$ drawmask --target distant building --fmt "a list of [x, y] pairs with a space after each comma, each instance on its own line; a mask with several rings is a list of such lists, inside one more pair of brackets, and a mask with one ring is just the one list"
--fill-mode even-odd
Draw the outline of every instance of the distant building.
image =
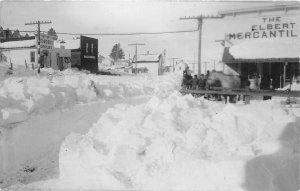
[[87, 70], [93, 73], [97, 73], [99, 69], [98, 68], [98, 39], [88, 37], [84, 36], [80, 36], [80, 38], [76, 39], [59, 41], [55, 41], [54, 43], [54, 47], [58, 48], [62, 48], [66, 49], [71, 50], [71, 66], [76, 68], [81, 69]]
[[[32, 67], [36, 68], [38, 65], [38, 53], [37, 40], [37, 36], [33, 36], [31, 37], [26, 37], [18, 38], [14, 40], [10, 39], [0, 44], [0, 50], [2, 53], [0, 61], [5, 62], [10, 62], [14, 65], [19, 65], [26, 66], [32, 68]], [[45, 34], [41, 34], [41, 41], [40, 46], [41, 50], [40, 59], [40, 64], [41, 68], [46, 67], [55, 69], [59, 69], [61, 70], [70, 67], [71, 53], [72, 51], [53, 47], [53, 43], [54, 39], [50, 36]]]
[[137, 60], [135, 56], [134, 57], [132, 63], [132, 73], [135, 73], [137, 69], [137, 73], [147, 73], [157, 75], [163, 75], [165, 66], [163, 54], [152, 54], [146, 53], [148, 54], [141, 54], [137, 56]]
[[262, 76], [270, 76], [273, 81], [273, 85], [275, 88], [282, 87], [294, 77], [300, 76], [299, 52], [300, 48], [300, 21], [300, 7], [299, 2], [295, 4], [262, 7], [225, 11], [219, 13], [223, 18], [224, 22], [226, 22], [227, 27], [224, 32], [225, 40], [224, 46], [223, 61], [226, 65], [227, 69], [231, 70], [246, 78], [256, 73]]

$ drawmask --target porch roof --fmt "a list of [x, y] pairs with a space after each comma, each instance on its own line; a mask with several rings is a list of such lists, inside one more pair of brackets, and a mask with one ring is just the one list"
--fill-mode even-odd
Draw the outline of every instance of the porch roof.
[[223, 62], [281, 62], [288, 61], [292, 62], [299, 61], [300, 55], [300, 39], [285, 39], [281, 39], [271, 40], [265, 40], [265, 39], [249, 41], [238, 44], [231, 47], [225, 47], [223, 55]]
[[34, 39], [30, 39], [30, 40], [14, 41], [9, 41], [2, 43], [0, 43], [0, 49], [10, 49], [25, 48], [36, 47], [36, 40]]

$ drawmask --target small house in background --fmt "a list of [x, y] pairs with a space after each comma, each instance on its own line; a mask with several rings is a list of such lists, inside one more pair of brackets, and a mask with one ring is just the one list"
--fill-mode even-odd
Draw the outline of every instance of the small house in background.
[[136, 60], [136, 56], [134, 56], [132, 64], [132, 73], [136, 73], [137, 70], [137, 73], [147, 73], [157, 75], [163, 75], [164, 71], [165, 64], [164, 63], [164, 58], [163, 54], [149, 54], [149, 52], [146, 54], [139, 54]]
[[[0, 49], [2, 53], [1, 59], [0, 61], [11, 63], [15, 66], [17, 65], [24, 66], [28, 68], [32, 68], [34, 69], [38, 67], [38, 55], [37, 36], [32, 36], [30, 37], [23, 37], [15, 39], [10, 39], [0, 44]], [[40, 67], [42, 68], [44, 67], [63, 70], [70, 67], [71, 51], [53, 47], [54, 38], [52, 36], [45, 34], [41, 34], [40, 39]]]
[[80, 36], [79, 38], [70, 40], [55, 41], [54, 45], [55, 46], [53, 47], [66, 49], [71, 51], [71, 67], [75, 67], [75, 68], [87, 70], [93, 73], [97, 73], [98, 71], [98, 39], [88, 37], [84, 36]]

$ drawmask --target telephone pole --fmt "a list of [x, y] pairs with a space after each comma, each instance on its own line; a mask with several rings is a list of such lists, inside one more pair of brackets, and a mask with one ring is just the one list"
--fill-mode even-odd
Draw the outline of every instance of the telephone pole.
[[198, 42], [198, 76], [202, 75], [201, 74], [201, 43], [202, 33], [202, 29], [203, 19], [215, 19], [224, 18], [221, 16], [211, 16], [199, 15], [201, 16], [184, 17], [180, 18], [180, 20], [192, 20], [190, 19], [197, 20], [198, 22], [198, 29], [199, 33]]
[[128, 44], [128, 46], [135, 46], [135, 73], [137, 76], [137, 57], [138, 53], [137, 55], [138, 51], [138, 46], [146, 45], [145, 44], [145, 43], [142, 44], [136, 43], [132, 44]]
[[25, 25], [37, 25], [38, 29], [38, 35], [37, 33], [38, 39], [37, 45], [38, 47], [38, 73], [40, 73], [40, 67], [41, 63], [40, 56], [40, 25], [43, 24], [50, 24], [53, 22], [49, 21], [37, 21], [35, 22], [25, 23]]

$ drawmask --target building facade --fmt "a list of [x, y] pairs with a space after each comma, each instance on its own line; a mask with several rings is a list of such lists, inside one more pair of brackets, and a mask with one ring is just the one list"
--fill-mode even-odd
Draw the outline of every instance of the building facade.
[[164, 73], [165, 64], [164, 61], [164, 56], [161, 54], [152, 54], [146, 53], [148, 54], [141, 54], [137, 56], [137, 58], [136, 60], [136, 56], [134, 56], [132, 64], [132, 73], [136, 73], [137, 70], [137, 73], [146, 73], [156, 75], [163, 75]]
[[84, 36], [81, 35], [79, 39], [68, 40], [57, 42], [54, 43], [54, 47], [59, 48], [63, 48], [71, 51], [71, 67], [74, 67], [80, 69], [87, 70], [93, 73], [97, 73], [99, 71], [98, 66], [98, 39], [88, 37]]
[[61, 49], [57, 49], [53, 47], [53, 40], [51, 36], [45, 34], [41, 34], [41, 38], [40, 49], [41, 47], [40, 56], [40, 62], [38, 62], [38, 55], [37, 36], [22, 38], [15, 40], [6, 41], [0, 44], [0, 50], [2, 55], [1, 57], [1, 61], [12, 63], [14, 65], [18, 65], [27, 67], [32, 68], [37, 68], [39, 63], [41, 68], [45, 67], [49, 68], [58, 69], [62, 70], [70, 67], [71, 54], [70, 50]]
[[224, 34], [225, 38], [225, 46], [223, 56], [223, 62], [233, 71], [244, 77], [248, 77], [254, 74], [258, 74], [263, 77], [268, 75], [271, 79], [275, 88], [282, 87], [293, 79], [299, 77], [300, 73], [299, 57], [300, 45], [300, 4], [294, 4], [292, 5], [282, 5], [267, 7], [262, 7], [236, 10], [220, 12], [219, 14], [226, 20], [227, 25], [227, 29]]

